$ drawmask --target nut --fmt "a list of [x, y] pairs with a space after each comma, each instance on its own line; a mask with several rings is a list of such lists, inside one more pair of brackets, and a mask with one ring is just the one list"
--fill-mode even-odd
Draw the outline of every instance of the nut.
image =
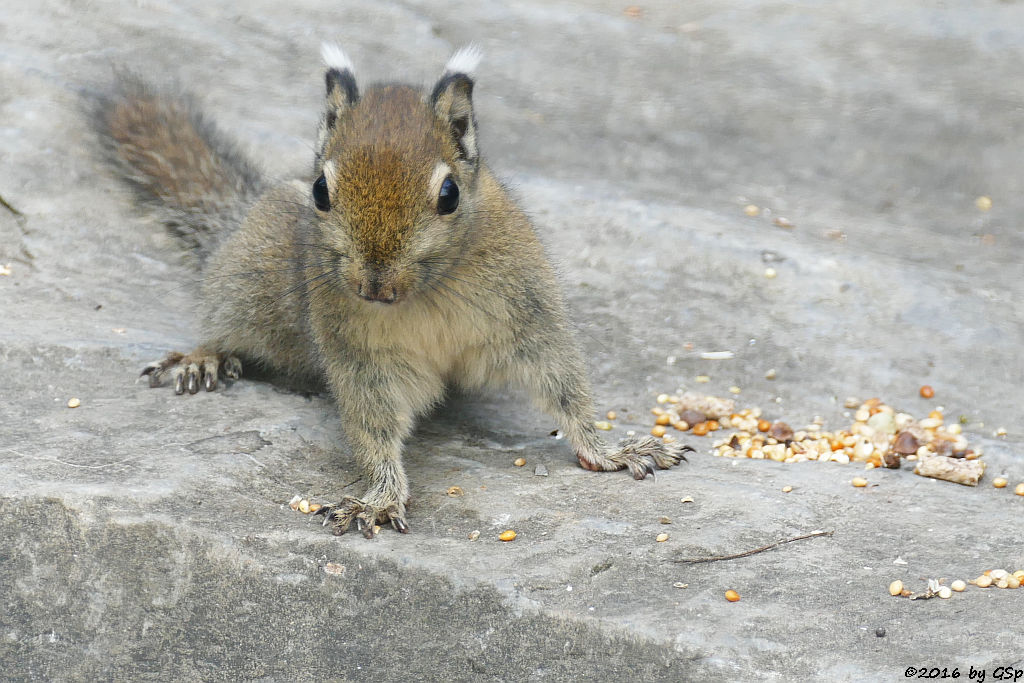
[[957, 579], [953, 581], [949, 587], [954, 591], [959, 592], [963, 592], [966, 587], [966, 583], [962, 580]]
[[862, 488], [868, 486], [868, 481], [861, 477], [855, 477], [851, 480], [851, 484], [855, 487]]
[[734, 590], [729, 589], [725, 593], [725, 597], [727, 601], [732, 602], [736, 602], [740, 600], [740, 595]]
[[447, 495], [450, 497], [459, 497], [464, 495], [464, 490], [459, 486], [452, 486], [447, 489]]
[[67, 408], [77, 408], [82, 404], [78, 398], [70, 398], [67, 402]]
[[1008, 479], [1001, 477], [996, 477], [992, 482], [993, 487], [998, 488], [1005, 488], [1008, 483]]
[[901, 580], [895, 580], [890, 583], [889, 587], [889, 591], [890, 595], [895, 596], [899, 596], [902, 592], [904, 587]]
[[929, 385], [924, 385], [919, 388], [919, 393], [922, 398], [929, 399], [933, 398], [935, 394], [934, 389]]
[[657, 535], [655, 540], [660, 543], [667, 541], [669, 537], [669, 534], [665, 533], [661, 533]]
[[521, 467], [525, 466], [526, 462], [527, 461], [523, 458], [521, 457], [514, 460], [513, 465], [517, 467]]
[[504, 542], [508, 542], [512, 541], [517, 537], [517, 533], [513, 530], [509, 529], [504, 531], [499, 535], [499, 539]]

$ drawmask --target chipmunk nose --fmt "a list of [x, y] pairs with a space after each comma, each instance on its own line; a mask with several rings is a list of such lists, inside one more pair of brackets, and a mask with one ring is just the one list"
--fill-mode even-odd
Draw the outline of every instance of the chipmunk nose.
[[357, 284], [357, 294], [366, 301], [377, 302], [388, 304], [394, 303], [397, 298], [397, 291], [395, 287], [383, 283], [378, 279], [374, 278], [370, 278], [365, 281]]

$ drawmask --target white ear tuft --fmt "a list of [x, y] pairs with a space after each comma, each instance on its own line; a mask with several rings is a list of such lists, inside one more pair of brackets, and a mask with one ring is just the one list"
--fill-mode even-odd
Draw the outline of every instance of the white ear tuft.
[[321, 46], [321, 56], [324, 62], [329, 68], [336, 69], [340, 71], [348, 71], [354, 74], [354, 67], [351, 61], [345, 53], [337, 44], [324, 42]]
[[482, 50], [475, 44], [472, 43], [461, 48], [453, 54], [446, 64], [445, 69], [445, 73], [451, 74], [460, 73], [471, 76], [479, 64], [483, 56]]

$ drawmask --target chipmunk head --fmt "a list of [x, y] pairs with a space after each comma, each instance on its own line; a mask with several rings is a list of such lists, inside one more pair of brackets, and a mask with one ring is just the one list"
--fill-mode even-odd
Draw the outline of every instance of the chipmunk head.
[[442, 75], [429, 94], [405, 85], [375, 85], [360, 94], [350, 61], [339, 48], [325, 45], [322, 52], [326, 65], [326, 108], [321, 120], [311, 198], [318, 217], [322, 243], [340, 257], [334, 266], [343, 289], [370, 302], [395, 303], [426, 288], [453, 265], [453, 258], [471, 226], [476, 203], [475, 190], [479, 160], [472, 104], [473, 79], [469, 76], [481, 57], [474, 47], [461, 49], [449, 60]]

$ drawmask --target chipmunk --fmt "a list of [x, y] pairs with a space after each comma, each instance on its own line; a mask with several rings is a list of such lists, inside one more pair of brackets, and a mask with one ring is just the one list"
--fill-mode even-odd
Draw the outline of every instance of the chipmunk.
[[430, 92], [395, 83], [358, 88], [352, 64], [340, 47], [324, 45], [326, 105], [319, 124], [311, 182], [293, 181], [274, 185], [186, 98], [164, 95], [134, 77], [122, 77], [116, 91], [100, 100], [95, 121], [111, 162], [144, 202], [199, 258], [202, 278], [195, 311], [204, 340], [189, 353], [173, 352], [142, 370], [154, 388], [169, 377], [177, 394], [213, 391], [222, 377], [239, 378], [243, 361], [293, 380], [320, 382], [330, 388], [367, 490], [321, 509], [337, 535], [355, 526], [372, 539], [376, 523], [407, 533], [406, 508], [410, 489], [400, 456], [416, 418], [442, 399], [448, 384], [475, 391], [507, 382], [525, 388], [539, 407], [557, 419], [581, 466], [594, 472], [628, 469], [637, 480], [681, 462], [690, 448], [651, 437], [629, 439], [614, 450], [595, 431], [591, 393], [580, 353], [570, 330], [559, 286], [532, 225], [480, 158], [472, 97], [479, 52], [474, 46], [455, 52]]

